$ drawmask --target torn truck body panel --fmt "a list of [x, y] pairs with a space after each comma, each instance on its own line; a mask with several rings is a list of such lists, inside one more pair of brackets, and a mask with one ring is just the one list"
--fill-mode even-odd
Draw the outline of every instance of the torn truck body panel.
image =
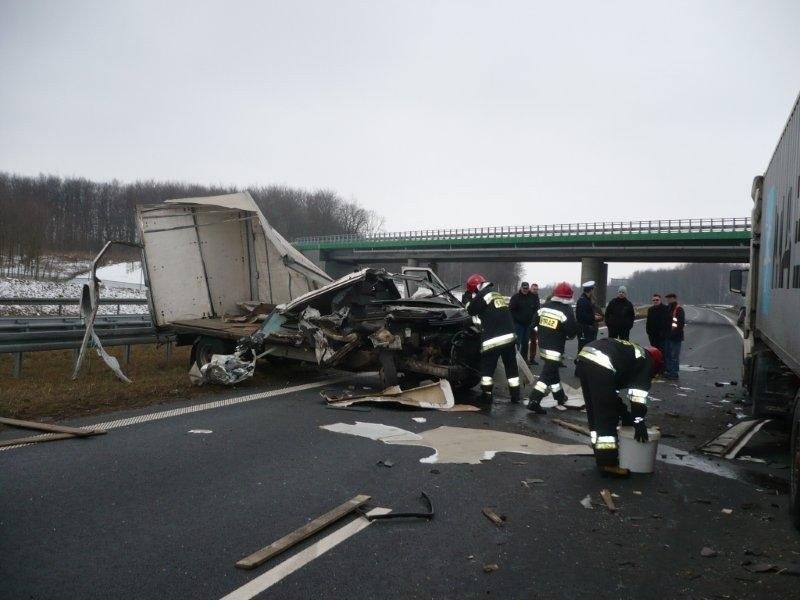
[[329, 283], [331, 278], [296, 250], [270, 226], [248, 192], [220, 196], [171, 200], [163, 204], [137, 206], [137, 223], [144, 247], [145, 269], [154, 322], [158, 328], [200, 319], [222, 319], [243, 315], [243, 302], [272, 306], [287, 302], [309, 291]]

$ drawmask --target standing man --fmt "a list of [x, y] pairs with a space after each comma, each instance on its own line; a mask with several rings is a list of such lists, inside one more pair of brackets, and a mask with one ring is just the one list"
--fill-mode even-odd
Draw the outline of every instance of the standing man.
[[595, 285], [595, 281], [587, 281], [582, 284], [583, 292], [577, 301], [575, 311], [575, 316], [579, 327], [578, 338], [578, 349], [579, 351], [585, 344], [597, 339], [598, 329], [597, 323], [602, 320], [602, 316], [596, 313], [593, 302], [593, 292]]
[[538, 297], [535, 298], [531, 293], [529, 283], [523, 281], [518, 292], [511, 296], [509, 306], [510, 311], [514, 326], [514, 332], [516, 336], [516, 343], [517, 349], [525, 358], [528, 354], [528, 343], [534, 318], [538, 309]]
[[530, 336], [529, 355], [528, 360], [529, 364], [538, 365], [538, 361], [536, 360], [537, 348], [538, 311], [541, 307], [539, 295], [539, 289], [538, 284], [534, 283], [531, 286], [531, 294], [534, 298], [534, 304], [535, 308], [534, 317], [530, 332]]
[[[578, 369], [582, 391], [586, 405], [591, 440], [598, 468], [605, 475], [625, 477], [629, 474], [629, 470], [620, 468], [618, 462], [617, 425], [634, 426], [636, 442], [646, 443], [649, 438], [645, 419], [647, 412], [647, 400], [651, 384], [651, 379], [663, 369], [663, 355], [659, 349], [652, 347], [646, 349], [630, 341], [607, 338], [589, 343], [581, 350], [577, 358]], [[627, 389], [627, 395], [630, 402], [630, 412], [618, 394], [621, 389]]]
[[493, 397], [493, 375], [500, 357], [503, 361], [509, 388], [511, 402], [520, 402], [520, 382], [516, 357], [515, 335], [511, 315], [505, 297], [494, 290], [494, 285], [479, 274], [474, 274], [468, 278], [466, 285], [467, 290], [472, 296], [465, 308], [475, 321], [477, 316], [481, 329], [481, 380], [482, 400], [491, 404]]
[[667, 331], [665, 342], [665, 355], [666, 367], [664, 375], [664, 379], [679, 380], [679, 362], [681, 346], [684, 337], [685, 315], [684, 308], [678, 304], [675, 292], [666, 294], [666, 299], [668, 303], [668, 317], [669, 327]]
[[635, 317], [635, 312], [633, 304], [627, 298], [627, 288], [623, 285], [618, 288], [617, 296], [610, 301], [607, 306], [605, 312], [605, 320], [608, 327], [608, 337], [625, 340], [629, 340], [629, 335], [634, 323]]
[[572, 286], [565, 281], [554, 287], [553, 298], [542, 306], [538, 312], [538, 331], [540, 350], [540, 356], [543, 360], [543, 366], [538, 379], [530, 393], [527, 405], [530, 410], [537, 414], [546, 414], [546, 410], [540, 406], [542, 399], [552, 392], [559, 410], [566, 410], [565, 404], [568, 399], [561, 385], [559, 368], [567, 339], [573, 339], [579, 330], [571, 305], [573, 295]]
[[660, 294], [654, 293], [652, 297], [652, 303], [647, 312], [646, 326], [646, 330], [651, 346], [655, 347], [664, 352], [664, 347], [667, 331], [669, 327], [669, 309], [662, 303]]

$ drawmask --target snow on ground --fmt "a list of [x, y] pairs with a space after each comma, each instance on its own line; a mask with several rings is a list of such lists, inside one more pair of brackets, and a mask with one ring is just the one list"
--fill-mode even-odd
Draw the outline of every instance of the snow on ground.
[[[125, 262], [104, 266], [97, 269], [97, 277], [104, 282], [107, 287], [123, 287], [135, 289], [144, 289], [144, 279], [140, 260], [132, 262]], [[85, 283], [89, 281], [90, 271], [85, 271], [71, 280], [74, 282], [81, 283]]]
[[[62, 281], [40, 280], [5, 277], [0, 277], [0, 298], [20, 297], [27, 298], [67, 298], [80, 299], [83, 284], [73, 281]], [[57, 305], [34, 306], [28, 305], [10, 305], [0, 304], [0, 316], [38, 316], [59, 315], [59, 309]], [[107, 286], [101, 283], [100, 292], [100, 298], [146, 298], [146, 290], [143, 286], [138, 288], [122, 287], [117, 284]], [[120, 314], [145, 314], [150, 311], [146, 305], [121, 305]], [[78, 315], [78, 305], [63, 305], [61, 316], [73, 316]], [[98, 314], [117, 314], [117, 305], [101, 305]]]

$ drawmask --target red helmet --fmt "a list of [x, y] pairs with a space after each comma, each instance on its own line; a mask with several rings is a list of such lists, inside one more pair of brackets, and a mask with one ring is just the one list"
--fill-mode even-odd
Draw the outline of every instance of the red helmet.
[[475, 293], [477, 290], [479, 285], [487, 281], [483, 275], [479, 274], [473, 274], [468, 278], [466, 282], [466, 286], [467, 292], [471, 293]]
[[661, 350], [655, 347], [647, 347], [646, 350], [650, 356], [653, 362], [652, 373], [654, 375], [659, 374], [663, 372], [665, 366], [663, 354]]
[[565, 282], [561, 282], [555, 286], [553, 292], [553, 296], [566, 299], [573, 299], [573, 290], [571, 284]]

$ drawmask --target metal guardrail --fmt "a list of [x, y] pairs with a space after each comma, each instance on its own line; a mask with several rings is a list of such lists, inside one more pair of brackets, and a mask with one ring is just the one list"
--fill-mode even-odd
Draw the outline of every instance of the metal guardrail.
[[443, 229], [396, 232], [379, 232], [362, 235], [355, 234], [299, 237], [293, 240], [293, 244], [336, 243], [367, 241], [383, 242], [424, 240], [429, 241], [440, 240], [444, 241], [495, 238], [515, 238], [578, 235], [642, 234], [702, 233], [725, 232], [751, 232], [751, 224], [749, 216], [740, 218], [714, 218], [617, 222], [591, 222], [566, 224], [509, 226], [457, 229]]
[[[48, 306], [58, 306], [58, 315], [61, 315], [64, 306], [79, 305], [80, 301], [78, 298], [67, 297], [63, 298], [20, 297], [9, 297], [7, 298], [0, 298], [0, 305], [25, 305]], [[98, 302], [102, 305], [117, 305], [117, 314], [121, 314], [121, 306], [126, 305], [147, 305], [148, 302], [146, 298], [101, 298]]]
[[[23, 356], [25, 352], [56, 350], [76, 350], [80, 348], [85, 329], [82, 317], [2, 317], [0, 321], [0, 354], [14, 354], [13, 376], [18, 378], [21, 374]], [[122, 315], [120, 316], [98, 316], [95, 322], [95, 330], [104, 346], [125, 346], [125, 361], [130, 362], [131, 345], [162, 343], [167, 345], [168, 356], [176, 336], [171, 333], [157, 332], [149, 315]]]

